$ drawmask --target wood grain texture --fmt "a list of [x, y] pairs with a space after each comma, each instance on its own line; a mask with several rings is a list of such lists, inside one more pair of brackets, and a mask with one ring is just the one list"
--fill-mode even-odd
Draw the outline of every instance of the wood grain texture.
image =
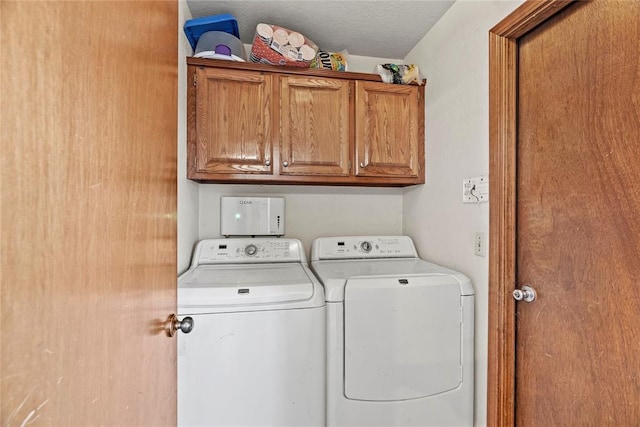
[[539, 296], [538, 304], [519, 304], [517, 311], [516, 405], [517, 425], [640, 425], [640, 300], [637, 296], [637, 280], [640, 275], [640, 193], [637, 189], [640, 174], [640, 2], [616, 1], [581, 2], [565, 10], [520, 39], [519, 64], [517, 203], [518, 242], [517, 281], [535, 287]]
[[196, 142], [196, 170], [200, 173], [213, 174], [237, 172], [271, 174], [273, 170], [272, 139], [272, 129], [274, 125], [272, 116], [273, 104], [272, 76], [268, 74], [234, 70], [222, 70], [214, 68], [196, 67], [195, 108]]
[[305, 77], [315, 77], [339, 79], [353, 80], [355, 79], [382, 82], [379, 74], [351, 72], [341, 72], [322, 69], [318, 69], [295, 67], [276, 66], [257, 63], [243, 63], [230, 61], [201, 58], [187, 57], [186, 61], [188, 65], [211, 67], [233, 70], [246, 70], [262, 72], [281, 72], [290, 75], [299, 75]]
[[402, 176], [408, 178], [414, 178], [419, 182], [424, 182], [424, 169], [421, 165], [420, 147], [424, 145], [424, 133], [420, 134], [420, 100], [423, 96], [424, 86], [389, 85], [382, 83], [357, 81], [356, 86], [356, 176]]
[[530, 31], [574, 2], [574, 0], [532, 0], [524, 3], [498, 24], [491, 29], [490, 33], [509, 39], [516, 40], [526, 34]]
[[515, 40], [490, 34], [489, 52], [490, 56], [490, 170], [490, 192], [489, 295], [489, 336], [487, 426], [514, 426], [515, 346], [515, 308], [511, 293], [515, 286], [515, 187], [516, 89], [516, 69], [517, 47]]
[[[188, 58], [189, 80], [187, 107], [188, 178], [199, 182], [228, 183], [389, 186], [404, 186], [424, 183], [424, 86], [380, 84], [378, 75], [297, 69], [194, 58]], [[369, 136], [376, 139], [371, 143], [364, 143], [371, 166], [366, 172], [356, 171], [356, 140], [366, 141]], [[364, 108], [356, 107], [355, 82], [364, 82], [377, 88]], [[356, 129], [359, 119], [380, 130], [359, 136]], [[375, 110], [374, 101], [380, 99], [380, 107]], [[254, 92], [243, 96], [243, 91]]]
[[349, 158], [349, 81], [345, 80], [296, 76], [281, 76], [280, 80], [280, 144], [281, 162], [280, 175], [309, 175], [346, 176], [350, 175]]
[[489, 36], [489, 55], [490, 71], [489, 82], [490, 104], [489, 108], [490, 170], [490, 232], [489, 275], [489, 334], [488, 357], [487, 426], [513, 426], [515, 421], [515, 307], [511, 294], [516, 285], [516, 248], [515, 244], [516, 210], [516, 114], [518, 39], [571, 3], [563, 0], [534, 1], [525, 2], [507, 17], [491, 29]]
[[177, 73], [177, 2], [120, 1], [116, 2], [1, 2], [1, 188], [1, 298], [0, 425], [9, 426], [33, 424], [63, 426], [111, 425], [174, 425], [176, 421], [175, 341], [166, 338], [161, 327], [166, 318], [176, 307], [176, 197]]

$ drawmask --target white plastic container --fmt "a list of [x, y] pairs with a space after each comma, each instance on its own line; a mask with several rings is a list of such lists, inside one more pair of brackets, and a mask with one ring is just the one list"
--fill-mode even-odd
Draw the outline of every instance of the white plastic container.
[[265, 235], [280, 236], [285, 234], [285, 199], [281, 197], [221, 197], [220, 230], [222, 236], [261, 236]]
[[198, 40], [194, 54], [194, 57], [229, 60], [242, 62], [246, 62], [246, 53], [243, 44], [240, 39], [231, 34], [221, 31], [209, 31], [202, 34]]

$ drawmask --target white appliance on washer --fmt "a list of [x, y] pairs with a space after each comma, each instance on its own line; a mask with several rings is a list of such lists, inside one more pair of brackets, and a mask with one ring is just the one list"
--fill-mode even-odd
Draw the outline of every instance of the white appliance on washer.
[[327, 305], [327, 426], [473, 426], [474, 400], [474, 291], [469, 279], [460, 273], [420, 259], [411, 239], [406, 236], [350, 236], [317, 238], [312, 244], [311, 267], [324, 286]]
[[192, 317], [194, 326], [192, 333], [178, 335], [178, 426], [325, 426], [325, 305], [323, 289], [307, 265], [305, 254], [300, 240], [284, 238], [233, 238], [204, 240], [197, 244], [190, 268], [178, 279], [178, 315]]

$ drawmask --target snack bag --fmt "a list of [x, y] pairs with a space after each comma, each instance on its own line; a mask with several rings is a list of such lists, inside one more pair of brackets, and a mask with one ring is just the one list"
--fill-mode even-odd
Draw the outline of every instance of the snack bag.
[[337, 71], [347, 71], [347, 55], [346, 51], [343, 51], [334, 53], [330, 53], [323, 50], [319, 49], [314, 59], [309, 66], [312, 68], [325, 69]]
[[404, 65], [399, 65], [388, 63], [384, 64], [380, 64], [376, 66], [376, 71], [380, 76], [383, 82], [397, 84], [409, 84], [413, 82], [417, 83], [419, 86], [423, 84], [418, 67], [414, 64]]
[[292, 31], [285, 28], [274, 25], [261, 23], [257, 25], [253, 43], [249, 58], [250, 62], [289, 66], [303, 67], [308, 68], [311, 62], [316, 56], [318, 49], [317, 45], [298, 32]]

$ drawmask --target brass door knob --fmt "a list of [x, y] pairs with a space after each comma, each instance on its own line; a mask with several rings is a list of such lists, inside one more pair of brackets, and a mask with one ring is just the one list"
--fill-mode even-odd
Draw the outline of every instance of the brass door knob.
[[166, 332], [169, 337], [173, 337], [179, 329], [182, 333], [189, 333], [193, 330], [194, 324], [194, 320], [190, 317], [185, 317], [181, 320], [178, 319], [175, 314], [171, 314], [168, 318], [166, 322]]

